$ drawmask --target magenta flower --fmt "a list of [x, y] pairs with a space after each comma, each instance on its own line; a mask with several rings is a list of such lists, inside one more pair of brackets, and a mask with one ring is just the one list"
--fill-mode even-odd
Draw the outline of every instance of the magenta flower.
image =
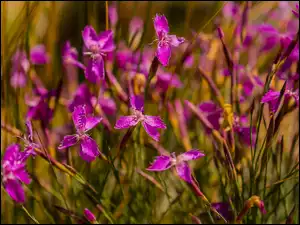
[[114, 51], [115, 47], [113, 40], [113, 31], [109, 30], [103, 32], [98, 35], [97, 34], [92, 26], [86, 26], [82, 32], [82, 35], [86, 50], [83, 54], [89, 57], [88, 64], [85, 70], [85, 75], [88, 80], [93, 83], [96, 83], [100, 81], [100, 79], [104, 79], [105, 72], [104, 65], [104, 61], [103, 57], [108, 53]]
[[[219, 130], [220, 128], [220, 122], [219, 122], [222, 115], [223, 110], [219, 107], [212, 101], [207, 101], [203, 102], [198, 106], [201, 112], [205, 115], [207, 119], [211, 124], [215, 130]], [[204, 127], [207, 134], [209, 134], [213, 131], [210, 128], [206, 127]]]
[[93, 112], [93, 105], [91, 100], [93, 96], [90, 92], [88, 86], [85, 84], [80, 84], [77, 89], [75, 93], [73, 98], [68, 105], [68, 108], [70, 112], [73, 112], [76, 106], [85, 105], [85, 109], [88, 114]]
[[118, 120], [115, 125], [115, 129], [125, 129], [127, 128], [136, 126], [139, 122], [141, 122], [143, 127], [150, 137], [152, 137], [154, 140], [159, 141], [160, 134], [159, 133], [157, 129], [166, 129], [166, 126], [159, 116], [154, 116], [144, 115], [144, 102], [141, 96], [134, 96], [130, 98], [132, 113], [132, 115], [128, 116], [121, 116]]
[[116, 2], [113, 2], [108, 8], [108, 13], [111, 26], [114, 27], [116, 26], [118, 20], [118, 16], [117, 11]]
[[144, 27], [144, 23], [142, 19], [139, 17], [133, 17], [131, 21], [130, 20], [129, 29], [129, 39], [131, 39], [136, 33], [141, 32], [142, 32]]
[[18, 203], [25, 203], [25, 193], [21, 183], [30, 184], [31, 180], [26, 170], [26, 160], [29, 155], [25, 152], [21, 152], [19, 144], [12, 144], [7, 147], [2, 160], [2, 169], [3, 183], [5, 189], [12, 199]]
[[78, 53], [76, 49], [76, 48], [71, 46], [70, 41], [68, 41], [64, 44], [62, 52], [63, 64], [66, 65], [73, 65], [78, 67], [82, 69], [85, 69], [85, 66], [81, 63], [78, 60]]
[[27, 81], [27, 77], [26, 76], [29, 70], [30, 66], [30, 64], [44, 64], [48, 62], [49, 61], [49, 57], [46, 52], [45, 47], [42, 45], [36, 45], [31, 49], [30, 54], [30, 60], [27, 59], [26, 52], [23, 50], [17, 50], [13, 57], [12, 58], [12, 67], [10, 83], [13, 88], [23, 87], [25, 86]]
[[185, 39], [181, 37], [177, 37], [176, 35], [169, 35], [169, 27], [168, 22], [165, 16], [156, 14], [155, 18], [154, 19], [154, 26], [158, 40], [158, 45], [156, 53], [156, 55], [158, 59], [163, 66], [168, 66], [171, 55], [171, 46], [177, 47], [178, 46], [183, 43]]
[[226, 202], [215, 202], [217, 203], [212, 203], [211, 206], [217, 210], [227, 221], [232, 221], [234, 219], [234, 215], [232, 210], [230, 204]]
[[[278, 91], [269, 90], [262, 98], [261, 101], [261, 103], [268, 103], [269, 105], [269, 107], [272, 112], [276, 112], [279, 106], [279, 104], [278, 100], [280, 96], [280, 92]], [[292, 88], [287, 87], [285, 91], [284, 96], [285, 100], [283, 101], [288, 101], [291, 97], [294, 98], [295, 102], [296, 102], [297, 106], [299, 106], [299, 89], [298, 89], [295, 91], [292, 90]]]
[[157, 72], [157, 76], [156, 87], [161, 90], [165, 92], [168, 89], [169, 85], [171, 87], [180, 88], [184, 85], [182, 83], [176, 74], [174, 74], [161, 70]]
[[95, 216], [89, 209], [85, 208], [84, 210], [84, 214], [86, 218], [89, 222], [93, 222], [96, 221], [96, 217]]
[[177, 173], [180, 178], [189, 183], [192, 183], [192, 176], [191, 171], [187, 162], [191, 160], [195, 160], [201, 157], [206, 156], [197, 149], [193, 149], [184, 153], [183, 153], [176, 157], [175, 152], [171, 153], [171, 156], [161, 155], [162, 156], [157, 156], [155, 160], [147, 169], [149, 171], [163, 171], [175, 166], [176, 170]]
[[99, 123], [101, 122], [102, 118], [98, 117], [90, 116], [91, 115], [88, 116], [86, 112], [85, 105], [75, 106], [72, 115], [73, 120], [77, 133], [73, 135], [68, 135], [64, 137], [62, 141], [58, 147], [59, 150], [62, 150], [71, 146], [76, 145], [79, 141], [80, 143], [80, 149], [79, 154], [82, 158], [84, 160], [88, 162], [90, 162], [94, 160], [99, 154], [102, 154], [99, 149], [96, 142], [86, 133], [93, 128]]
[[50, 59], [50, 58], [46, 52], [46, 49], [44, 45], [40, 44], [33, 47], [30, 52], [30, 62], [33, 64], [39, 65], [48, 63]]
[[13, 88], [22, 87], [24, 87], [26, 84], [27, 79], [26, 75], [29, 69], [30, 65], [29, 61], [26, 56], [26, 52], [25, 51], [17, 50], [12, 59], [12, 69], [10, 83]]
[[26, 119], [30, 120], [34, 119], [35, 120], [40, 120], [45, 128], [47, 126], [53, 117], [53, 109], [50, 108], [48, 103], [48, 99], [51, 97], [56, 95], [56, 90], [52, 90], [48, 91], [40, 82], [39, 86], [33, 89], [34, 95], [35, 96], [29, 97], [27, 94], [25, 97], [25, 102], [29, 107], [26, 115]]

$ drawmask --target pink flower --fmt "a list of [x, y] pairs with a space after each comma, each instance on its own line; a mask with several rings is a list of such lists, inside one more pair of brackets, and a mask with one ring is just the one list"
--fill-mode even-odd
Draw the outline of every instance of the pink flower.
[[175, 166], [176, 170], [177, 173], [180, 178], [189, 183], [192, 183], [192, 178], [191, 171], [186, 161], [195, 160], [205, 155], [202, 153], [197, 149], [193, 149], [184, 153], [183, 153], [176, 157], [175, 153], [173, 152], [170, 156], [160, 155], [162, 156], [157, 156], [155, 160], [147, 170], [152, 171], [163, 171]]
[[86, 133], [93, 128], [99, 123], [101, 122], [102, 118], [99, 117], [89, 116], [86, 113], [85, 105], [81, 105], [79, 106], [75, 106], [72, 115], [73, 121], [77, 131], [77, 134], [72, 135], [68, 135], [64, 137], [58, 148], [60, 150], [67, 148], [76, 144], [80, 141], [80, 150], [79, 154], [82, 158], [84, 160], [89, 162], [94, 160], [99, 154], [102, 154], [99, 149], [96, 142]]
[[89, 209], [85, 208], [84, 210], [84, 214], [86, 218], [89, 222], [93, 222], [96, 221], [96, 217], [95, 216]]
[[169, 29], [168, 22], [165, 16], [163, 15], [159, 15], [157, 14], [154, 19], [154, 26], [158, 40], [158, 45], [156, 53], [156, 55], [158, 59], [163, 66], [168, 66], [171, 55], [171, 46], [177, 47], [178, 46], [183, 43], [185, 39], [181, 37], [177, 37], [176, 35], [169, 35]]
[[26, 160], [28, 156], [27, 152], [21, 152], [19, 144], [12, 144], [6, 148], [2, 161], [2, 171], [1, 173], [3, 177], [3, 181], [4, 187], [7, 192], [13, 200], [19, 203], [25, 203], [25, 193], [21, 183], [30, 184], [31, 180], [26, 170]]
[[84, 55], [89, 56], [88, 64], [85, 70], [85, 75], [88, 80], [93, 83], [96, 83], [100, 81], [100, 79], [104, 79], [105, 72], [104, 69], [104, 62], [103, 57], [108, 53], [112, 52], [115, 48], [113, 37], [113, 31], [109, 30], [103, 32], [98, 35], [97, 34], [92, 26], [86, 26], [82, 32], [83, 42], [84, 40], [85, 47], [88, 51], [84, 51]]
[[135, 126], [141, 121], [142, 125], [149, 136], [151, 136], [154, 140], [159, 141], [160, 134], [159, 133], [157, 129], [166, 129], [166, 126], [159, 116], [154, 116], [144, 115], [144, 109], [143, 111], [144, 103], [143, 99], [139, 96], [134, 96], [130, 98], [131, 106], [131, 107], [133, 114], [129, 116], [121, 116], [116, 123], [115, 128], [116, 129], [124, 129]]

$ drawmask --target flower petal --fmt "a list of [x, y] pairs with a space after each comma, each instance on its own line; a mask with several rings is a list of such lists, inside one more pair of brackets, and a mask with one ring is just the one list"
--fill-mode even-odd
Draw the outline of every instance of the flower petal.
[[158, 59], [163, 66], [167, 66], [169, 63], [169, 62], [171, 55], [171, 49], [169, 44], [165, 43], [159, 43], [157, 48], [156, 55]]
[[104, 69], [104, 62], [102, 57], [99, 57], [99, 58], [92, 60], [94, 59], [90, 59], [88, 62], [88, 64], [85, 70], [85, 75], [86, 79], [92, 83], [96, 83], [99, 82], [100, 79], [104, 79], [105, 72]]
[[30, 54], [30, 59], [31, 63], [36, 64], [45, 64], [49, 61], [49, 57], [46, 52], [46, 49], [44, 45], [37, 45], [31, 49]]
[[23, 168], [17, 171], [15, 171], [15, 175], [19, 180], [28, 185], [29, 183], [30, 185], [31, 179], [28, 173], [25, 169], [26, 168]]
[[166, 126], [162, 120], [159, 116], [147, 116], [146, 114], [145, 119], [144, 121], [149, 125], [155, 128], [159, 128], [164, 129], [168, 128]]
[[137, 125], [138, 121], [135, 116], [121, 116], [116, 123], [115, 127], [113, 128], [118, 129], [124, 129]]
[[10, 79], [10, 83], [13, 88], [17, 88], [19, 87], [21, 88], [25, 86], [26, 85], [27, 79], [25, 73], [21, 72], [14, 72]]
[[79, 153], [83, 160], [90, 162], [94, 160], [100, 153], [100, 152], [98, 148], [97, 144], [93, 139], [86, 135], [82, 140], [80, 144], [81, 146], [80, 151]]
[[86, 112], [85, 105], [81, 105], [74, 107], [74, 110], [72, 114], [72, 118], [75, 126], [78, 131], [83, 131], [85, 127], [86, 123]]
[[79, 139], [78, 135], [65, 135], [63, 139], [58, 147], [58, 150], [62, 150], [71, 146], [75, 145], [79, 140]]
[[82, 36], [85, 46], [89, 49], [92, 47], [90, 46], [97, 45], [97, 43], [98, 39], [97, 34], [92, 26], [85, 26], [84, 30], [82, 32]]
[[163, 15], [156, 14], [155, 18], [154, 19], [154, 26], [157, 36], [160, 37], [162, 33], [166, 34], [170, 31], [169, 30], [168, 22], [165, 16]]
[[176, 164], [176, 170], [179, 177], [189, 183], [192, 183], [192, 178], [190, 169], [187, 163], [186, 162], [183, 162]]
[[280, 95], [280, 92], [270, 90], [262, 97], [261, 101], [262, 103], [266, 103], [274, 100], [277, 100]]
[[193, 149], [191, 150], [186, 152], [181, 154], [182, 155], [177, 156], [182, 160], [185, 161], [194, 160], [198, 159], [204, 156], [205, 156], [205, 154], [201, 152], [197, 149]]
[[185, 40], [183, 37], [178, 37], [175, 35], [168, 35], [169, 39], [169, 43], [173, 46], [176, 47], [183, 43]]
[[10, 179], [5, 182], [5, 189], [12, 199], [18, 203], [24, 203], [25, 201], [25, 193], [21, 184], [18, 180], [12, 179]]
[[142, 124], [144, 128], [148, 135], [152, 137], [155, 141], [159, 141], [160, 135], [157, 129], [157, 128], [151, 126], [145, 122], [142, 122]]
[[103, 118], [99, 117], [90, 116], [86, 118], [85, 132], [86, 132], [91, 129], [95, 127], [97, 124], [101, 122]]
[[130, 97], [130, 101], [131, 107], [132, 108], [136, 110], [138, 110], [142, 112], [144, 111], [144, 100], [142, 96], [136, 95], [134, 95]]
[[145, 170], [152, 171], [163, 171], [169, 169], [172, 165], [171, 161], [171, 157], [167, 156], [157, 156], [153, 163]]
[[85, 208], [84, 210], [84, 214], [87, 220], [91, 222], [93, 222], [97, 219], [96, 218], [94, 215], [89, 209]]
[[115, 46], [113, 38], [113, 34], [112, 30], [108, 30], [99, 34], [98, 39], [98, 43], [100, 44], [101, 48], [101, 52], [110, 52], [114, 50], [115, 48]]
[[16, 158], [17, 156], [20, 152], [21, 148], [19, 144], [13, 144], [9, 145], [6, 149], [6, 150], [2, 159], [2, 161], [8, 161], [13, 162]]

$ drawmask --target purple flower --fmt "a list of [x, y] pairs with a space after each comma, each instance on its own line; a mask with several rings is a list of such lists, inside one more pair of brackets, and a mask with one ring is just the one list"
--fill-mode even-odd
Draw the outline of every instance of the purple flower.
[[111, 26], [114, 27], [116, 26], [118, 19], [117, 9], [116, 4], [114, 1], [109, 7], [108, 9], [108, 13]]
[[255, 145], [256, 135], [256, 130], [255, 126], [251, 126], [253, 127], [247, 126], [248, 122], [247, 116], [240, 116], [234, 115], [233, 128], [236, 133], [238, 136], [240, 141], [248, 146], [251, 146], [251, 128], [252, 130], [252, 145]]
[[46, 50], [45, 46], [40, 44], [33, 47], [30, 52], [30, 62], [33, 64], [37, 64], [37, 65], [41, 64], [45, 64], [49, 62], [50, 59], [47, 53], [46, 54]]
[[29, 70], [30, 66], [30, 63], [33, 64], [43, 64], [48, 63], [49, 59], [49, 57], [46, 52], [45, 49], [44, 45], [36, 45], [31, 49], [30, 54], [30, 61], [28, 59], [24, 50], [17, 50], [13, 57], [12, 58], [12, 67], [10, 83], [13, 88], [23, 87], [26, 85], [27, 79], [26, 75]]
[[169, 64], [169, 60], [171, 56], [171, 46], [177, 47], [178, 46], [184, 42], [184, 38], [180, 37], [178, 37], [175, 35], [169, 35], [169, 27], [168, 22], [165, 16], [156, 14], [155, 18], [154, 19], [154, 26], [158, 40], [158, 45], [156, 53], [156, 55], [158, 59], [163, 66], [167, 66]]
[[231, 209], [230, 204], [226, 202], [215, 202], [217, 203], [212, 203], [211, 206], [217, 210], [227, 221], [229, 221], [233, 220], [234, 217], [233, 212]]
[[69, 103], [68, 108], [70, 112], [73, 112], [76, 106], [85, 105], [85, 109], [88, 114], [93, 112], [92, 97], [93, 97], [89, 90], [88, 86], [85, 84], [80, 84], [76, 91], [74, 96], [71, 102]]
[[86, 218], [89, 222], [93, 222], [96, 221], [96, 217], [95, 216], [89, 209], [85, 208], [84, 210], [84, 214]]
[[10, 83], [12, 87], [16, 88], [19, 87], [24, 87], [26, 84], [27, 79], [26, 75], [29, 69], [30, 65], [29, 61], [26, 56], [26, 52], [18, 49], [12, 58], [12, 67]]
[[73, 120], [77, 133], [73, 135], [68, 135], [64, 137], [62, 141], [58, 147], [59, 151], [74, 145], [80, 142], [80, 150], [79, 154], [82, 158], [84, 160], [90, 162], [94, 160], [99, 154], [102, 154], [98, 148], [97, 143], [86, 133], [93, 128], [99, 123], [101, 122], [102, 118], [98, 117], [90, 116], [88, 116], [86, 112], [85, 105], [75, 106], [72, 115]]
[[202, 154], [198, 149], [193, 149], [184, 153], [183, 153], [176, 157], [175, 153], [174, 152], [169, 156], [164, 155], [158, 156], [156, 158], [152, 164], [146, 169], [149, 171], [163, 171], [175, 166], [176, 170], [177, 173], [180, 178], [189, 183], [192, 183], [192, 176], [191, 171], [187, 162], [188, 161], [197, 159], [204, 156], [203, 152]]
[[85, 66], [81, 63], [78, 60], [78, 53], [76, 49], [76, 48], [71, 46], [70, 41], [67, 41], [64, 45], [62, 52], [63, 64], [66, 65], [73, 65], [78, 67], [82, 69], [85, 69]]
[[133, 17], [131, 21], [130, 20], [129, 29], [129, 39], [131, 39], [136, 33], [141, 32], [142, 32], [144, 24], [143, 20], [139, 17]]
[[105, 72], [104, 69], [104, 61], [103, 57], [108, 53], [114, 51], [115, 47], [113, 40], [113, 32], [110, 30], [105, 31], [97, 35], [93, 27], [87, 25], [82, 32], [82, 35], [86, 50], [84, 51], [84, 55], [89, 57], [88, 64], [85, 70], [85, 75], [88, 80], [93, 83], [96, 83], [100, 81], [100, 79], [104, 79]]
[[[220, 129], [220, 125], [219, 121], [223, 112], [222, 109], [217, 106], [214, 102], [210, 101], [206, 101], [204, 102], [203, 102], [198, 106], [201, 112], [205, 115], [207, 119], [212, 125], [215, 130], [219, 130]], [[205, 127], [205, 130], [207, 134], [210, 134], [212, 130], [206, 127]]]
[[2, 167], [3, 183], [5, 189], [12, 199], [18, 203], [25, 203], [25, 193], [21, 183], [30, 184], [31, 180], [26, 170], [26, 160], [28, 156], [25, 152], [21, 152], [19, 144], [12, 144], [6, 148], [2, 161]]
[[182, 83], [176, 74], [168, 73], [170, 72], [165, 72], [161, 70], [157, 72], [157, 76], [156, 87], [162, 90], [163, 91], [167, 91], [168, 87], [170, 86], [171, 87], [180, 88], [184, 85]]
[[[268, 103], [271, 111], [275, 113], [279, 106], [279, 104], [278, 100], [280, 96], [280, 92], [278, 91], [269, 90], [262, 98], [261, 101], [261, 103]], [[293, 83], [293, 80], [289, 80], [287, 83], [287, 85], [286, 89], [284, 93], [284, 101], [288, 101], [291, 97], [294, 98], [294, 99], [296, 103], [298, 107], [299, 105], [299, 89], [293, 91], [292, 87]]]
[[142, 125], [149, 136], [151, 136], [154, 140], [159, 141], [160, 134], [159, 133], [157, 129], [166, 129], [166, 126], [159, 116], [154, 116], [144, 115], [144, 102], [141, 96], [134, 96], [130, 98], [131, 106], [131, 107], [133, 114], [129, 116], [121, 116], [118, 120], [115, 125], [115, 129], [124, 129], [135, 126], [141, 121]]
[[27, 94], [25, 97], [25, 102], [29, 107], [27, 112], [26, 117], [28, 120], [32, 120], [32, 119], [41, 121], [45, 128], [53, 117], [53, 111], [49, 106], [47, 100], [51, 97], [56, 95], [56, 91], [55, 90], [51, 90], [49, 91], [43, 87], [42, 83], [39, 83], [38, 86], [33, 89], [33, 91], [35, 95], [33, 97], [29, 97]]

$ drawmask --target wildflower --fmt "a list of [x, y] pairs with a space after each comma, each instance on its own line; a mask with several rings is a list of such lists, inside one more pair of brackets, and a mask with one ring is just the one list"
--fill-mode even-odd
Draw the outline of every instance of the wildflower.
[[78, 60], [78, 53], [76, 49], [76, 48], [71, 46], [70, 41], [67, 41], [64, 45], [62, 52], [62, 56], [64, 65], [74, 65], [82, 69], [85, 69], [85, 66], [81, 63]]
[[108, 14], [111, 26], [114, 28], [116, 25], [118, 21], [118, 17], [116, 3], [117, 2], [113, 2], [108, 8]]
[[184, 153], [183, 153], [176, 157], [176, 156], [174, 152], [169, 156], [164, 155], [158, 156], [156, 158], [154, 162], [147, 169], [147, 170], [152, 171], [163, 171], [175, 166], [176, 170], [177, 173], [180, 178], [189, 183], [192, 183], [192, 178], [191, 171], [187, 162], [188, 161], [197, 159], [204, 156], [203, 152], [202, 154], [198, 149], [193, 149]]
[[26, 160], [28, 156], [25, 152], [21, 152], [19, 144], [12, 144], [7, 147], [2, 160], [2, 169], [1, 173], [3, 177], [3, 183], [5, 189], [12, 199], [18, 203], [25, 203], [25, 193], [21, 183], [30, 184], [31, 180], [26, 170]]
[[[223, 110], [214, 103], [215, 102], [210, 101], [206, 101], [204, 102], [203, 102], [198, 106], [200, 110], [207, 119], [210, 122], [213, 127], [213, 129], [218, 130], [220, 129], [220, 120]], [[205, 130], [207, 134], [209, 134], [213, 131], [210, 128], [206, 127], [205, 126]]]
[[[278, 91], [269, 90], [262, 98], [261, 101], [261, 103], [268, 103], [271, 111], [274, 113], [278, 109], [280, 102], [278, 102], [280, 96], [280, 92]], [[295, 91], [293, 91], [291, 87], [288, 86], [293, 82], [291, 81], [289, 81], [286, 89], [284, 93], [285, 100], [283, 101], [288, 101], [291, 97], [294, 98], [294, 99], [296, 103], [298, 107], [299, 105], [299, 89], [298, 89]]]
[[130, 20], [129, 29], [129, 40], [132, 42], [134, 37], [137, 41], [140, 41], [144, 27], [144, 23], [142, 19], [139, 17], [133, 17], [131, 21]]
[[176, 74], [174, 74], [160, 70], [159, 72], [158, 70], [156, 77], [157, 75], [156, 87], [161, 90], [165, 92], [168, 88], [169, 86], [171, 87], [180, 88], [184, 85], [182, 83]]
[[84, 214], [86, 218], [89, 222], [95, 222], [96, 221], [96, 217], [95, 216], [89, 209], [85, 208], [84, 210]]
[[90, 116], [87, 115], [86, 110], [86, 106], [84, 105], [81, 105], [74, 107], [74, 110], [72, 114], [72, 117], [77, 133], [73, 135], [68, 135], [64, 137], [62, 141], [58, 147], [59, 151], [74, 145], [80, 142], [80, 150], [79, 154], [82, 158], [84, 160], [89, 162], [94, 160], [99, 154], [103, 154], [99, 151], [97, 144], [87, 133], [87, 132], [93, 128], [99, 123], [101, 122], [102, 118], [98, 117]]
[[33, 64], [39, 65], [48, 63], [50, 59], [47, 53], [46, 54], [46, 49], [44, 45], [40, 44], [33, 47], [30, 52], [30, 62]]
[[134, 96], [130, 98], [131, 107], [132, 111], [133, 114], [129, 116], [121, 116], [116, 123], [115, 128], [116, 129], [125, 129], [127, 128], [136, 126], [139, 122], [141, 122], [143, 127], [150, 137], [152, 137], [154, 140], [159, 141], [160, 134], [159, 133], [157, 129], [159, 128], [164, 129], [166, 129], [166, 126], [159, 116], [154, 116], [144, 115], [144, 103], [143, 99], [139, 96]]
[[165, 16], [163, 15], [159, 15], [157, 14], [154, 19], [154, 26], [158, 40], [158, 45], [156, 53], [156, 55], [158, 59], [163, 66], [167, 66], [169, 64], [169, 60], [171, 56], [171, 46], [177, 47], [178, 46], [183, 43], [185, 39], [181, 37], [177, 37], [176, 35], [169, 35], [169, 29], [168, 22]]
[[28, 120], [32, 120], [32, 119], [41, 121], [44, 127], [47, 127], [48, 124], [53, 117], [53, 109], [50, 108], [48, 103], [47, 100], [51, 97], [56, 95], [56, 91], [55, 90], [51, 90], [49, 91], [46, 89], [40, 84], [40, 86], [33, 89], [34, 95], [35, 96], [29, 97], [27, 94], [25, 97], [25, 102], [29, 107], [27, 112], [26, 117]]
[[12, 58], [12, 69], [10, 83], [13, 88], [22, 87], [26, 86], [27, 78], [26, 76], [29, 70], [30, 66], [30, 64], [44, 64], [48, 62], [49, 61], [49, 57], [46, 53], [45, 48], [43, 45], [36, 45], [31, 49], [30, 54], [30, 60], [27, 59], [26, 53], [24, 50], [20, 50], [18, 49]]
[[19, 87], [23, 87], [26, 85], [26, 81], [27, 81], [26, 75], [29, 69], [30, 65], [29, 61], [26, 56], [26, 52], [21, 50], [17, 50], [12, 59], [12, 69], [10, 82], [11, 86], [15, 88]]
[[233, 212], [231, 209], [230, 204], [226, 202], [215, 202], [217, 203], [212, 203], [211, 206], [217, 210], [227, 221], [229, 221], [233, 220], [234, 217]]
[[83, 52], [84, 55], [89, 57], [88, 64], [85, 70], [85, 75], [88, 80], [93, 83], [97, 83], [101, 78], [103, 81], [105, 75], [104, 66], [104, 62], [103, 57], [108, 53], [114, 51], [115, 47], [113, 40], [113, 32], [110, 30], [105, 31], [97, 35], [93, 27], [87, 25], [82, 32], [83, 42], [84, 40], [85, 48], [88, 50]]

